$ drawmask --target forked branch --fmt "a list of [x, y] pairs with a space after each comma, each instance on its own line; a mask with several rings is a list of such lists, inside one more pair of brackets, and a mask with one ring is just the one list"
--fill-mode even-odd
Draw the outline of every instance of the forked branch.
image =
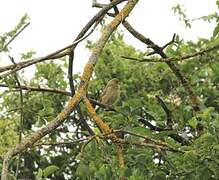
[[12, 157], [24, 151], [28, 148], [33, 146], [36, 142], [51, 132], [62, 124], [65, 120], [71, 113], [86, 94], [88, 85], [95, 66], [102, 51], [104, 47], [110, 36], [113, 32], [118, 26], [129, 14], [136, 4], [137, 4], [138, 0], [129, 0], [128, 2], [117, 16], [113, 19], [111, 23], [108, 24], [102, 33], [101, 37], [100, 38], [96, 43], [95, 47], [92, 51], [92, 53], [84, 69], [84, 71], [81, 77], [81, 81], [77, 90], [74, 96], [68, 101], [67, 105], [57, 116], [53, 121], [51, 121], [45, 126], [29, 136], [23, 139], [20, 144], [19, 144], [15, 147], [11, 149], [5, 154], [2, 169], [1, 179], [6, 180], [8, 175], [8, 172], [9, 162]]

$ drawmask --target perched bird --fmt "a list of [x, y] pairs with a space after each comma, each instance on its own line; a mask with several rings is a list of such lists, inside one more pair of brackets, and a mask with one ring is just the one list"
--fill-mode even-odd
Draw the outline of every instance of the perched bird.
[[114, 78], [109, 81], [108, 82], [100, 97], [100, 102], [103, 104], [108, 105], [110, 106], [115, 104], [118, 100], [120, 96], [120, 87], [119, 83], [120, 84], [118, 79], [116, 78]]

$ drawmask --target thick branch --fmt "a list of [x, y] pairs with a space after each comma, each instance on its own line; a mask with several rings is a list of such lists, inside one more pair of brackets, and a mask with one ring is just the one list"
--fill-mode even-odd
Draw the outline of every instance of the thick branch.
[[92, 0], [92, 7], [104, 8], [103, 7], [107, 5], [105, 4], [97, 3], [97, 1], [96, 0]]
[[[199, 102], [197, 97], [194, 93], [192, 87], [190, 83], [187, 79], [182, 73], [178, 67], [172, 62], [166, 62], [167, 66], [168, 65], [175, 75], [180, 81], [183, 86], [188, 93], [190, 97], [191, 103], [194, 111], [199, 111]], [[168, 58], [166, 54], [164, 53], [162, 48], [155, 44], [150, 39], [145, 37], [134, 29], [127, 21], [123, 21], [123, 24], [126, 29], [136, 38], [140, 40], [142, 42], [147, 45], [151, 48], [164, 59]]]
[[87, 109], [94, 121], [100, 129], [102, 132], [107, 133], [111, 133], [112, 131], [106, 122], [105, 124], [102, 119], [97, 115], [95, 110], [92, 106], [92, 105], [88, 99], [87, 100], [87, 96], [86, 98], [85, 96], [83, 100], [85, 105], [86, 105]]
[[103, 48], [108, 40], [110, 36], [113, 32], [118, 26], [129, 14], [136, 4], [137, 4], [138, 0], [129, 0], [128, 2], [118, 15], [114, 18], [110, 24], [106, 26], [100, 38], [96, 43], [96, 45], [94, 49], [93, 50], [88, 62], [85, 67], [82, 75], [80, 84], [77, 91], [73, 97], [69, 100], [66, 107], [58, 115], [55, 119], [39, 130], [32, 134], [28, 137], [22, 140], [21, 144], [19, 144], [14, 148], [11, 149], [5, 154], [2, 169], [1, 179], [6, 180], [7, 178], [8, 172], [9, 160], [15, 155], [22, 152], [23, 151], [30, 147], [39, 140], [47, 134], [48, 134], [62, 124], [75, 108], [81, 100], [86, 94], [88, 84], [94, 69], [94, 67], [98, 60], [98, 58]]
[[[95, 110], [92, 106], [92, 105], [88, 99], [86, 98], [88, 97], [84, 97], [84, 99], [83, 99], [88, 111], [96, 124], [100, 128], [101, 132], [108, 134], [112, 134], [110, 135], [110, 139], [111, 138], [113, 142], [117, 142], [118, 140], [117, 136], [113, 133], [113, 134], [110, 133], [114, 132], [112, 130], [107, 123], [103, 122], [103, 120], [96, 114]], [[123, 179], [125, 165], [123, 156], [122, 145], [117, 143], [117, 153], [119, 165], [121, 172], [121, 176]]]
[[43, 57], [35, 58], [34, 59], [23, 62], [17, 63], [17, 65], [9, 65], [4, 67], [0, 67], [0, 73], [6, 71], [11, 70], [11, 72], [9, 72], [3, 75], [3, 76], [7, 76], [7, 75], [15, 72], [31, 65], [42, 62], [47, 60], [56, 59], [67, 55], [70, 53], [67, 49], [71, 48], [75, 48], [76, 45], [87, 37], [88, 36], [84, 36], [86, 33], [95, 22], [97, 21], [105, 14], [114, 6], [122, 2], [127, 1], [125, 0], [116, 0], [111, 3], [107, 5], [98, 12], [85, 26], [78, 35], [73, 43], [61, 49], [47, 55]]

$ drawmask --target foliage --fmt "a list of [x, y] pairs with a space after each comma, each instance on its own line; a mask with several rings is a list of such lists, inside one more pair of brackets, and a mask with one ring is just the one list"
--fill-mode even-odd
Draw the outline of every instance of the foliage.
[[[144, 58], [148, 52], [143, 52], [125, 43], [122, 34], [117, 32], [113, 35], [103, 51], [96, 67], [88, 89], [88, 96], [98, 100], [103, 88], [107, 81], [115, 77], [121, 81], [121, 98], [114, 108], [117, 112], [98, 109], [98, 115], [115, 130], [120, 129], [167, 143], [174, 147], [178, 148], [184, 153], [159, 150], [127, 144], [123, 146], [125, 165], [125, 175], [128, 180], [159, 179], [217, 179], [219, 174], [219, 73], [218, 51], [211, 52], [183, 61], [175, 62], [191, 83], [196, 95], [199, 97], [200, 111], [194, 114], [192, 108], [188, 94], [166, 64], [162, 62], [158, 63], [136, 62], [121, 58], [122, 55], [139, 58]], [[122, 175], [119, 171], [117, 154], [115, 145], [110, 142], [102, 141], [98, 145], [95, 140], [84, 143], [75, 143], [78, 139], [85, 138], [89, 135], [86, 129], [80, 126], [81, 120], [76, 109], [62, 126], [45, 137], [32, 148], [21, 154], [18, 180], [24, 178], [33, 179], [118, 179]], [[10, 86], [8, 91], [1, 94], [0, 117], [0, 151], [1, 157], [0, 169], [3, 160], [2, 155], [9, 149], [19, 142], [20, 115], [22, 111], [24, 122], [22, 128], [25, 137], [48, 122], [53, 120], [62, 109], [69, 98], [65, 95], [55, 93], [23, 91], [23, 102], [22, 107], [19, 92], [14, 90], [13, 86], [18, 85], [13, 75], [0, 81]], [[53, 61], [36, 65], [35, 74], [28, 84], [35, 87], [48, 87], [69, 90], [66, 72], [66, 59], [62, 59], [58, 64]], [[169, 45], [165, 51], [169, 57], [180, 56], [186, 54], [190, 54], [219, 43], [218, 31], [216, 26], [211, 39], [199, 39], [197, 43], [191, 42], [186, 42], [178, 36], [176, 44]], [[161, 97], [172, 114], [173, 126], [171, 130], [167, 128], [167, 115], [157, 100], [156, 96]], [[95, 133], [100, 133], [83, 104], [79, 104], [83, 116]], [[10, 165], [10, 176], [15, 178], [16, 167], [19, 159], [15, 156]], [[142, 137], [125, 134], [124, 140], [135, 142], [143, 141]], [[172, 137], [176, 134], [188, 141], [190, 144], [183, 144]], [[23, 73], [18, 73], [21, 85], [27, 83]], [[141, 119], [161, 129], [156, 131], [141, 121]], [[197, 134], [196, 130], [200, 123], [204, 128], [201, 134]], [[77, 88], [79, 80], [79, 75], [74, 75], [74, 83]], [[178, 6], [176, 10], [180, 12], [185, 20], [186, 16]], [[96, 45], [89, 41], [87, 47], [91, 49]], [[31, 52], [22, 57], [31, 57], [35, 54]]]
[[[182, 179], [209, 179], [218, 177], [218, 153], [215, 149], [218, 145], [218, 133], [219, 113], [218, 94], [218, 64], [217, 53], [213, 52], [188, 60], [177, 63], [181, 70], [189, 79], [199, 99], [201, 106], [201, 111], [194, 116], [188, 95], [165, 63], [140, 63], [122, 59], [120, 55], [142, 58], [145, 54], [124, 43], [123, 36], [119, 34], [114, 36], [104, 50], [95, 70], [95, 77], [91, 82], [89, 93], [96, 97], [100, 94], [102, 86], [110, 79], [116, 77], [121, 80], [122, 84], [121, 97], [120, 101], [115, 108], [126, 116], [117, 113], [102, 111], [98, 113], [115, 129], [123, 129], [151, 137], [155, 139], [164, 140], [177, 147], [185, 148], [186, 154], [180, 154], [167, 152], [163, 158], [167, 159], [172, 163], [156, 163], [156, 150], [152, 150], [126, 146], [124, 148], [125, 159], [127, 166], [125, 173], [128, 179], [164, 179], [167, 177], [171, 179], [179, 178]], [[172, 117], [177, 128], [173, 131], [183, 135], [192, 141], [190, 146], [183, 146], [171, 139], [169, 135], [174, 132], [154, 132], [147, 129], [138, 120], [142, 117], [151, 122], [156, 122], [156, 125], [163, 128], [166, 126], [166, 115], [156, 100], [155, 95], [158, 95], [163, 98], [172, 113]], [[179, 40], [177, 45], [169, 46], [165, 52], [170, 56], [180, 56], [184, 54], [189, 54], [210, 46], [216, 42], [213, 40], [201, 39], [196, 43], [190, 42], [186, 42]], [[100, 162], [96, 150], [93, 154], [90, 150], [86, 155], [79, 165], [78, 171], [94, 168], [92, 164], [96, 167]], [[192, 130], [196, 128], [199, 122], [203, 124], [205, 128], [203, 133], [200, 137], [196, 137], [196, 133]], [[98, 178], [98, 167], [94, 172], [88, 173], [93, 178]], [[126, 138], [134, 141], [139, 140], [139, 138], [127, 136]], [[117, 180], [118, 175], [112, 172], [110, 176]], [[91, 144], [88, 144], [87, 149], [91, 148]], [[89, 160], [88, 156], [96, 158]], [[114, 168], [113, 161], [110, 166]], [[208, 173], [203, 176], [204, 171]]]
[[188, 20], [186, 13], [185, 12], [185, 8], [184, 10], [180, 4], [178, 4], [176, 5], [173, 7], [172, 8], [173, 12], [174, 10], [174, 14], [178, 14], [179, 16], [179, 20], [184, 22], [185, 23], [185, 27], [191, 28], [191, 23], [189, 18]]
[[[188, 18], [186, 13], [186, 9], [183, 8], [183, 5], [179, 4], [176, 4], [176, 5], [172, 7], [172, 9], [174, 13], [174, 14], [179, 16], [179, 20], [184, 22], [185, 26], [185, 27], [190, 28], [191, 28], [192, 24], [192, 22], [199, 20], [203, 20], [203, 21], [207, 22], [211, 23], [209, 22], [216, 21], [218, 24], [219, 17], [218, 13], [216, 12], [206, 15], [200, 17], [196, 17], [192, 19], [190, 19]], [[218, 25], [215, 28], [213, 35], [214, 37], [215, 35], [215, 31], [216, 29], [218, 33], [218, 27], [219, 29]], [[216, 5], [218, 6], [218, 1], [216, 1]]]
[[8, 43], [6, 42], [10, 40], [9, 39], [13, 38], [16, 34], [27, 22], [29, 18], [26, 13], [20, 20], [18, 24], [14, 27], [14, 29], [0, 36], [0, 48], [1, 52], [2, 50], [7, 52], [8, 51], [9, 51], [8, 47], [4, 48], [4, 46]]

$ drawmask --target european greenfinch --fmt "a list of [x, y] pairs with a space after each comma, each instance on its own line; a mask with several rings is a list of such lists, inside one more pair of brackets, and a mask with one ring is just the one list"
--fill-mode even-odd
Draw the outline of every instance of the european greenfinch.
[[111, 106], [115, 104], [118, 100], [120, 96], [120, 84], [118, 79], [116, 78], [114, 78], [109, 81], [108, 82], [100, 98], [101, 103], [106, 105]]

